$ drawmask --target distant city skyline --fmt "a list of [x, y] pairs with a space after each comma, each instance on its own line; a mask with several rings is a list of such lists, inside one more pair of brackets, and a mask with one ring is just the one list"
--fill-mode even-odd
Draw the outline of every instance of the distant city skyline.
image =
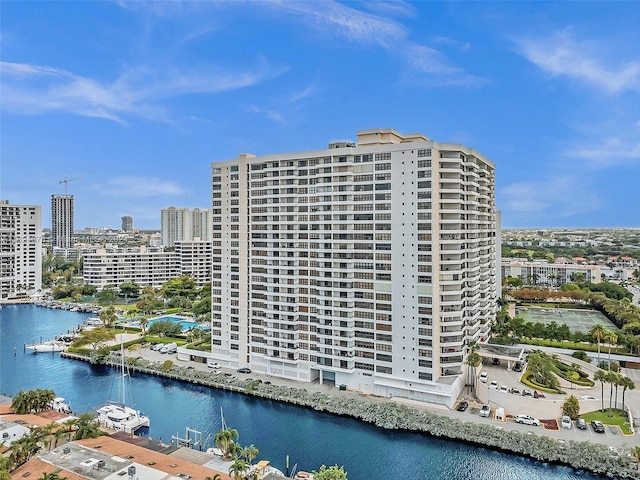
[[420, 132], [437, 141], [462, 143], [479, 151], [496, 164], [496, 197], [503, 228], [640, 227], [637, 193], [640, 174], [640, 2], [316, 2], [2, 2], [0, 46], [0, 197], [16, 205], [42, 205], [44, 227], [50, 227], [50, 195], [67, 193], [75, 198], [75, 229], [105, 226], [118, 229], [123, 216], [131, 216], [140, 230], [160, 230], [162, 207], [211, 208], [211, 162], [230, 160], [243, 153], [262, 155], [324, 149], [331, 141], [354, 140], [355, 130], [392, 127], [400, 132]]

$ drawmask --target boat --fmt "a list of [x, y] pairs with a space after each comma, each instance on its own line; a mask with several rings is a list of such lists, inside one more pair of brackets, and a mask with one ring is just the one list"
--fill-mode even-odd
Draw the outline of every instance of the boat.
[[51, 409], [57, 412], [68, 414], [69, 414], [73, 413], [70, 407], [66, 402], [65, 404], [65, 399], [61, 397], [57, 397], [53, 399], [53, 400], [49, 405]]
[[142, 412], [126, 405], [126, 378], [129, 376], [125, 367], [124, 345], [121, 337], [121, 350], [120, 359], [121, 361], [119, 378], [119, 393], [117, 401], [107, 401], [107, 404], [97, 410], [98, 415], [97, 419], [100, 425], [113, 430], [133, 434], [141, 428], [150, 426], [150, 419]]
[[48, 352], [59, 352], [64, 351], [65, 347], [64, 344], [51, 341], [43, 342], [44, 343], [30, 345], [26, 345], [25, 348], [33, 351], [33, 353]]
[[260, 480], [267, 478], [265, 477], [274, 478], [286, 478], [283, 472], [269, 464], [271, 463], [267, 460], [261, 460], [248, 471], [248, 478], [256, 478]]

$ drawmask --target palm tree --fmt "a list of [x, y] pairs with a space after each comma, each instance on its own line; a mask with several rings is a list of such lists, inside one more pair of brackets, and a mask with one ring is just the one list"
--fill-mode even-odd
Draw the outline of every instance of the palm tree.
[[466, 363], [473, 369], [472, 381], [470, 382], [472, 387], [472, 392], [475, 388], [476, 380], [476, 371], [477, 367], [481, 365], [482, 361], [481, 356], [477, 352], [479, 346], [474, 340], [469, 346], [469, 353], [467, 357]]
[[608, 354], [609, 366], [609, 370], [611, 370], [611, 348], [612, 344], [616, 344], [618, 340], [618, 336], [613, 332], [609, 331], [606, 331], [603, 337], [603, 338], [608, 344]]
[[622, 388], [623, 386], [622, 398], [622, 402], [623, 408], [624, 410], [625, 398], [625, 393], [627, 389], [631, 390], [635, 389], [635, 384], [631, 378], [624, 376], [622, 376], [621, 383]]
[[241, 459], [235, 459], [231, 466], [229, 468], [229, 475], [233, 476], [234, 480], [241, 480], [244, 474], [249, 468], [245, 460]]
[[594, 375], [594, 381], [600, 381], [601, 383], [601, 394], [602, 406], [601, 411], [604, 411], [604, 384], [607, 380], [607, 373], [603, 370], [602, 369], [598, 369]]
[[612, 410], [613, 388], [613, 387], [617, 380], [617, 374], [614, 372], [609, 371], [605, 374], [607, 380], [606, 380], [610, 385], [610, 396], [609, 413], [610, 418], [612, 415], [611, 408]]
[[142, 317], [144, 318], [140, 319], [139, 323], [141, 327], [143, 339], [146, 338], [146, 327], [149, 322], [149, 320], [150, 319]]
[[214, 474], [213, 477], [206, 477], [205, 480], [222, 480], [222, 477], [218, 474]]
[[257, 447], [253, 444], [252, 444], [244, 448], [243, 449], [241, 454], [247, 462], [249, 466], [251, 465], [253, 460], [258, 456], [259, 451]]
[[593, 338], [597, 340], [598, 350], [597, 361], [596, 365], [599, 365], [600, 359], [600, 342], [606, 331], [602, 325], [597, 324], [592, 327], [588, 333]]
[[37, 480], [65, 480], [68, 478], [66, 477], [61, 477], [56, 473], [48, 473], [44, 472]]
[[227, 428], [221, 430], [215, 434], [214, 439], [215, 444], [223, 451], [223, 457], [230, 458], [229, 454], [232, 446], [239, 435], [236, 429]]

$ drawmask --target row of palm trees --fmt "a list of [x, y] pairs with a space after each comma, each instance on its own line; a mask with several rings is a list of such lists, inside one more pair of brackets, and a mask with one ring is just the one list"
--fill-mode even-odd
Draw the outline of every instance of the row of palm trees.
[[618, 405], [618, 389], [622, 387], [622, 404], [624, 405], [625, 394], [627, 390], [631, 390], [635, 389], [635, 383], [630, 378], [610, 370], [607, 371], [599, 369], [594, 375], [594, 380], [601, 382], [601, 394], [602, 406], [601, 411], [605, 411], [604, 402], [604, 384], [609, 383], [610, 387], [609, 409], [611, 413], [614, 387], [615, 389], [615, 405]]
[[34, 426], [30, 427], [30, 432], [19, 439], [12, 442], [8, 448], [7, 469], [10, 471], [27, 462], [42, 449], [47, 449], [56, 448], [61, 439], [68, 441], [73, 439], [90, 438], [97, 436], [101, 433], [93, 420], [93, 415], [89, 414], [83, 414], [77, 418], [73, 418], [61, 423], [52, 422], [43, 426]]
[[253, 460], [258, 456], [259, 450], [254, 444], [244, 447], [235, 441], [239, 438], [238, 430], [231, 428], [223, 428], [214, 435], [214, 442], [222, 452], [223, 458], [234, 461], [229, 468], [229, 474], [237, 480], [242, 479], [246, 472], [251, 468]]
[[11, 407], [12, 411], [17, 414], [26, 414], [42, 412], [51, 408], [51, 404], [55, 398], [55, 394], [53, 390], [45, 389], [37, 389], [35, 390], [21, 390], [18, 394], [13, 397]]

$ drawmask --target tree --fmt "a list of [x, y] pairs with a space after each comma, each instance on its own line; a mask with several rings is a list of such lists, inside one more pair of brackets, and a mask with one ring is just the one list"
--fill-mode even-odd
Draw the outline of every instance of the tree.
[[118, 293], [113, 285], [107, 285], [97, 294], [98, 303], [102, 305], [109, 305], [113, 304], [118, 297]]
[[168, 372], [172, 369], [174, 365], [172, 361], [170, 360], [166, 360], [162, 363], [161, 368], [164, 373]]
[[125, 300], [128, 300], [129, 297], [138, 297], [140, 290], [140, 286], [134, 282], [123, 282], [119, 288], [120, 294], [125, 296]]
[[161, 293], [164, 298], [169, 299], [179, 296], [181, 297], [185, 297], [191, 300], [196, 298], [198, 290], [195, 279], [187, 275], [185, 275], [180, 277], [172, 279], [164, 283], [161, 289]]
[[253, 460], [258, 456], [259, 452], [258, 448], [253, 444], [252, 444], [244, 448], [243, 449], [241, 455], [247, 462], [249, 466], [251, 465]]
[[631, 378], [624, 376], [622, 376], [620, 384], [622, 386], [623, 390], [622, 395], [622, 400], [623, 408], [624, 410], [625, 398], [625, 393], [627, 389], [631, 390], [635, 389], [635, 384]]
[[594, 381], [600, 381], [601, 383], [601, 410], [603, 413], [604, 409], [604, 384], [607, 380], [607, 372], [601, 369], [598, 369], [594, 375]]
[[479, 346], [474, 341], [469, 347], [469, 353], [467, 357], [466, 363], [472, 368], [472, 382], [471, 380], [472, 392], [475, 388], [476, 380], [476, 371], [477, 367], [481, 365], [482, 361], [481, 356], [477, 352]]
[[112, 305], [107, 308], [100, 309], [99, 316], [100, 320], [102, 320], [103, 324], [108, 327], [114, 323], [117, 319], [117, 315], [115, 309]]
[[115, 339], [115, 334], [114, 332], [103, 327], [92, 330], [81, 332], [81, 337], [74, 341], [74, 346], [79, 346], [83, 345], [90, 344], [92, 348], [92, 353], [96, 354], [96, 352], [103, 344], [107, 342]]
[[578, 400], [573, 394], [567, 398], [562, 407], [562, 411], [563, 415], [569, 416], [572, 420], [576, 420], [579, 416], [580, 410], [580, 405]]
[[153, 323], [148, 329], [148, 333], [152, 335], [167, 336], [174, 337], [182, 333], [182, 328], [180, 324], [166, 320], [161, 320]]
[[223, 457], [227, 458], [227, 459], [231, 458], [230, 453], [231, 448], [235, 441], [238, 437], [238, 431], [234, 429], [230, 428], [226, 428], [219, 431], [215, 434], [214, 439], [215, 444], [221, 449], [223, 453]]
[[618, 336], [613, 332], [609, 331], [606, 331], [603, 337], [603, 338], [608, 344], [608, 351], [609, 369], [611, 369], [611, 348], [612, 344], [616, 344], [618, 340]]
[[211, 477], [206, 477], [205, 480], [222, 480], [222, 478], [219, 474], [215, 474]]
[[611, 384], [610, 385], [610, 397], [609, 410], [609, 414], [610, 418], [612, 416], [612, 412], [613, 390], [614, 385], [617, 381], [618, 374], [614, 372], [609, 371], [604, 375], [606, 375], [607, 383]]
[[56, 473], [49, 473], [45, 472], [36, 480], [67, 480], [67, 477], [61, 477]]
[[596, 323], [589, 331], [589, 335], [597, 341], [598, 351], [597, 360], [596, 364], [600, 364], [600, 343], [606, 331], [602, 325]]
[[338, 467], [336, 464], [330, 467], [327, 467], [323, 464], [318, 471], [313, 471], [314, 480], [347, 480], [347, 472], [345, 471], [343, 466]]
[[229, 474], [236, 480], [240, 480], [243, 478], [244, 474], [248, 469], [249, 467], [244, 459], [236, 458], [233, 462], [229, 468]]

